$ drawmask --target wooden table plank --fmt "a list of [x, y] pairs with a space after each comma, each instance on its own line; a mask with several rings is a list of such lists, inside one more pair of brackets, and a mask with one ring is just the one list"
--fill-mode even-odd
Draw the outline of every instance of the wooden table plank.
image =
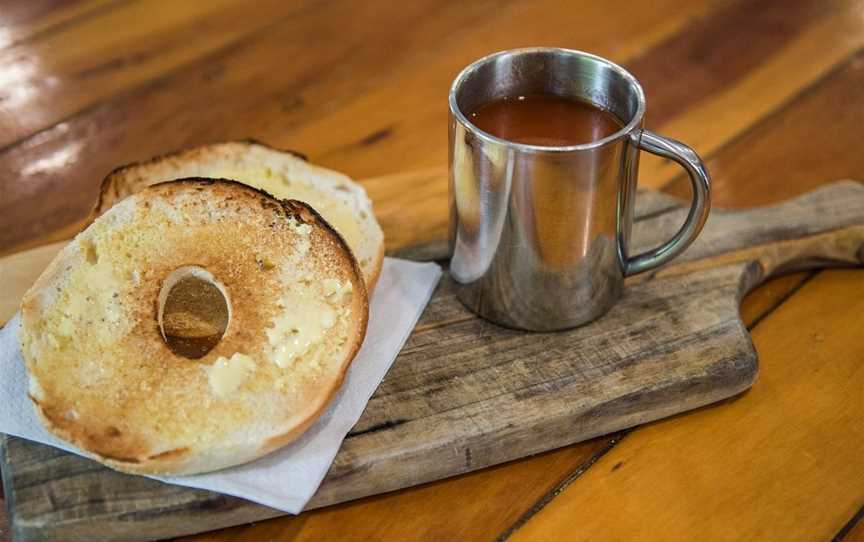
[[[307, 6], [293, 6], [277, 0], [263, 0], [252, 10], [247, 3], [236, 0], [194, 1], [176, 2], [167, 10], [165, 0], [139, 0], [108, 3], [88, 9], [82, 6], [59, 23], [51, 24], [18, 39], [14, 45], [0, 51], [0, 62], [3, 87], [0, 91], [0, 148], [12, 145], [87, 109], [108, 98], [181, 67], [196, 59], [227, 47], [234, 47], [280, 21], [295, 15]], [[122, 27], [122, 32], [110, 30]]]
[[95, 12], [111, 9], [119, 0], [32, 0], [25, 2], [13, 0], [3, 0], [0, 4], [0, 12], [2, 16], [3, 25], [0, 31], [0, 49], [14, 46], [47, 32], [51, 32], [60, 27], [70, 25], [83, 18], [90, 16]]
[[[824, 9], [821, 17], [815, 18], [807, 29], [799, 33], [784, 48], [773, 55], [756, 69], [696, 104], [683, 115], [663, 126], [664, 133], [683, 140], [704, 154], [711, 154], [722, 148], [752, 124], [759, 122], [801, 94], [809, 91], [810, 87], [844, 62], [854, 53], [860, 50], [864, 44], [858, 37], [863, 37], [864, 20], [852, 14], [860, 12], [860, 1], [855, 0], [844, 4], [820, 4]], [[679, 174], [677, 167], [667, 162], [658, 163], [655, 159], [656, 169], [651, 169], [658, 177], [660, 183], [651, 186], [661, 186]], [[740, 54], [748, 55], [748, 41], [743, 39]]]
[[[549, 16], [565, 9], [559, 0], [493, 8], [488, 2], [453, 4], [430, 0], [408, 3], [397, 11], [377, 3], [328, 3], [285, 21], [250, 43], [217, 54], [85, 112], [0, 154], [0, 181], [8, 196], [0, 200], [0, 213], [18, 224], [16, 231], [0, 230], [0, 252], [27, 240], [44, 240], [47, 233], [81, 220], [93, 201], [99, 180], [115, 166], [192, 144], [216, 139], [258, 137], [273, 144], [301, 150], [316, 161], [342, 169], [353, 176], [364, 177], [444, 165], [446, 154], [446, 88], [459, 69], [479, 55], [511, 46], [535, 42], [540, 37], [594, 50], [624, 51], [634, 54], [678, 29], [711, 5], [706, 2], [667, 0], [650, 6], [634, 1], [632, 23], [622, 28], [620, 22], [603, 16], [606, 8], [596, 5], [559, 20]], [[573, 32], [596, 20], [589, 32]], [[309, 54], [309, 43], [316, 43], [315, 54]], [[26, 172], [26, 182], [13, 182]], [[341, 37], [321, 41], [321, 35]], [[40, 196], [64, 194], [62, 198]]]
[[[722, 206], [756, 206], [800, 195], [830, 180], [864, 176], [864, 153], [860, 152], [860, 131], [864, 123], [864, 107], [861, 103], [861, 92], [864, 87], [864, 51], [855, 54], [837, 68], [808, 93], [803, 95], [778, 114], [754, 126], [707, 163], [716, 181], [712, 193], [713, 203]], [[689, 194], [689, 182], [678, 178], [667, 190], [682, 197]]]

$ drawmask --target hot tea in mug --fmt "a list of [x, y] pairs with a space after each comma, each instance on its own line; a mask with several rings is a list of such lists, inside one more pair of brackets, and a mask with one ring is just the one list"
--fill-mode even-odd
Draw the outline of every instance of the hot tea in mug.
[[[476, 61], [456, 77], [450, 92], [450, 220], [451, 274], [458, 285], [458, 297], [469, 309], [492, 321], [514, 328], [543, 331], [569, 328], [589, 322], [606, 312], [621, 295], [625, 276], [656, 268], [680, 254], [698, 235], [710, 211], [710, 185], [708, 173], [696, 153], [685, 145], [642, 128], [646, 100], [640, 85], [630, 73], [608, 60], [580, 51], [552, 48], [531, 48], [500, 52]], [[632, 256], [630, 249], [640, 149], [678, 162], [689, 175], [693, 189], [693, 202], [685, 223], [673, 238], [652, 251]]]
[[612, 113], [583, 100], [550, 94], [535, 94], [500, 98], [481, 105], [469, 114], [470, 122], [487, 133], [512, 142], [545, 146], [568, 146], [589, 143], [612, 135], [623, 127], [624, 123]]

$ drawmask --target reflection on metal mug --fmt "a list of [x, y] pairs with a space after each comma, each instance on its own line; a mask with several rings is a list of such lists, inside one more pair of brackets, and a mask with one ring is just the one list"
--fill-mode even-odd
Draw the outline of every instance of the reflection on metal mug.
[[[710, 179], [704, 164], [690, 147], [642, 128], [645, 106], [644, 94], [637, 80], [620, 66], [597, 56], [578, 51], [554, 48], [529, 48], [501, 52], [480, 59], [457, 75], [450, 92], [450, 224], [451, 274], [458, 284], [458, 297], [470, 309], [488, 320], [510, 327], [540, 331], [566, 329], [590, 322], [605, 313], [621, 295], [625, 276], [656, 268], [677, 256], [699, 235], [710, 210]], [[477, 128], [468, 118], [478, 107], [501, 97], [549, 94], [584, 100], [616, 115], [624, 126], [613, 134], [584, 144], [562, 146], [539, 146], [505, 140]], [[640, 149], [678, 162], [689, 175], [693, 190], [693, 200], [686, 222], [671, 240], [651, 251], [633, 256], [629, 252]]]

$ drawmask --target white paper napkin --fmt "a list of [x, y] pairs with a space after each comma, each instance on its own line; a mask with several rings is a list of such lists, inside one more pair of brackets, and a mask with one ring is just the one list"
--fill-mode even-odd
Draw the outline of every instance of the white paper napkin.
[[[428, 302], [441, 275], [441, 269], [435, 264], [386, 258], [372, 299], [366, 338], [347, 375], [342, 388], [316, 423], [298, 440], [288, 446], [252, 463], [212, 473], [190, 476], [156, 478], [169, 483], [210, 490], [243, 498], [290, 513], [299, 513], [318, 488], [329, 468], [345, 436], [357, 421], [406, 340]], [[17, 336], [20, 325], [20, 315], [16, 315], [0, 332], [0, 432], [28, 439], [80, 454], [75, 448], [51, 435], [42, 427], [26, 394], [27, 378]]]

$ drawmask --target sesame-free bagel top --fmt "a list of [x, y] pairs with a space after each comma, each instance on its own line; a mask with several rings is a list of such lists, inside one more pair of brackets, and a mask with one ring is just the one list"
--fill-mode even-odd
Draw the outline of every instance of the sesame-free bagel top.
[[383, 232], [374, 215], [372, 205], [363, 187], [342, 173], [311, 164], [295, 152], [276, 149], [260, 142], [248, 140], [213, 143], [170, 153], [141, 162], [124, 165], [111, 172], [103, 181], [99, 197], [94, 213], [98, 216], [120, 200], [148, 186], [169, 180], [189, 177], [228, 178], [265, 191], [277, 198], [303, 201], [311, 206], [343, 237], [356, 259], [366, 282], [367, 291], [372, 292], [382, 266], [385, 250]]
[[[239, 183], [222, 180], [184, 179], [151, 186], [113, 206], [66, 246], [23, 298], [21, 340], [30, 381], [30, 396], [46, 429], [111, 467], [133, 473], [187, 474], [215, 470], [250, 461], [282, 446], [299, 436], [317, 417], [337, 389], [364, 336], [368, 312], [367, 294], [357, 263], [339, 235], [306, 204], [281, 200]], [[193, 360], [170, 349], [160, 322], [166, 298], [174, 284], [189, 277], [213, 283], [224, 296], [229, 318], [222, 337], [209, 352]]]

